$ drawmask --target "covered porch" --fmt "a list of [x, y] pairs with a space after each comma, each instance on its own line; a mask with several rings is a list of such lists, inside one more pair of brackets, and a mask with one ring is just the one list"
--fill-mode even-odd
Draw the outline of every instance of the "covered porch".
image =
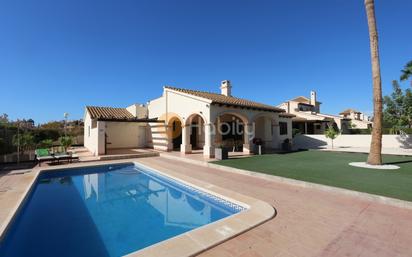
[[[279, 149], [282, 141], [286, 138], [291, 137], [291, 126], [290, 117], [279, 117], [279, 113], [257, 111], [253, 110], [246, 110], [218, 106], [219, 110], [214, 114], [207, 116], [197, 113], [192, 114], [187, 118], [181, 117], [176, 114], [170, 117], [166, 127], [167, 143], [167, 151], [188, 155], [192, 154], [197, 156], [201, 154], [207, 159], [214, 158], [214, 151], [216, 147], [228, 149], [231, 156], [236, 156], [249, 155], [257, 151], [257, 144], [261, 144], [264, 149]], [[279, 125], [285, 125], [282, 132]]]

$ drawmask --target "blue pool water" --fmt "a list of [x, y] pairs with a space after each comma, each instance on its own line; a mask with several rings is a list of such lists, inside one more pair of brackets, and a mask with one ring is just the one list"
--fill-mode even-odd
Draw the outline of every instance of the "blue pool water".
[[14, 220], [0, 244], [0, 256], [26, 257], [35, 256], [44, 257], [53, 256], [90, 257], [121, 256], [237, 213], [243, 210], [241, 206], [231, 203], [165, 177], [155, 172], [134, 164], [112, 165], [70, 169], [51, 172], [41, 174], [23, 207]]

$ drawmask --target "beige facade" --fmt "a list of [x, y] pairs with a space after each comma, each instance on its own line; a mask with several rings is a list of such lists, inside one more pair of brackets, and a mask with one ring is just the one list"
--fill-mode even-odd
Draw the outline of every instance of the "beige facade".
[[[241, 151], [248, 153], [254, 151], [256, 140], [261, 141], [265, 149], [279, 149], [284, 140], [292, 138], [292, 115], [286, 115], [283, 109], [250, 101], [232, 96], [232, 87], [229, 81], [223, 81], [220, 87], [221, 94], [169, 87], [164, 87], [162, 96], [148, 102], [147, 106], [139, 105], [133, 105], [124, 109], [133, 116], [131, 116], [118, 109], [106, 111], [102, 109], [86, 109], [85, 118], [85, 145], [89, 150], [97, 155], [104, 154], [106, 148], [129, 148], [150, 147], [158, 150], [169, 151], [176, 150], [188, 155], [194, 150], [203, 150], [203, 154], [208, 157], [213, 157], [215, 147], [221, 145], [234, 151]], [[94, 119], [89, 113], [94, 112]]]
[[95, 155], [102, 155], [106, 153], [107, 149], [145, 148], [147, 145], [147, 127], [145, 123], [114, 121], [103, 121], [91, 119], [90, 114], [86, 111], [84, 122], [85, 120], [84, 139], [84, 146]]
[[366, 129], [371, 128], [372, 124], [369, 117], [363, 113], [353, 109], [348, 109], [340, 113], [340, 116], [344, 118], [349, 118], [351, 121], [351, 127], [353, 128]]
[[331, 126], [340, 131], [346, 133], [351, 125], [351, 119], [348, 117], [333, 115], [321, 113], [320, 108], [321, 102], [317, 102], [317, 95], [315, 91], [310, 91], [310, 98], [302, 96], [297, 97], [293, 99], [280, 104], [278, 107], [284, 109], [288, 113], [296, 115], [296, 117], [292, 119], [292, 123], [293, 129], [299, 130], [301, 134], [323, 134], [328, 127]]

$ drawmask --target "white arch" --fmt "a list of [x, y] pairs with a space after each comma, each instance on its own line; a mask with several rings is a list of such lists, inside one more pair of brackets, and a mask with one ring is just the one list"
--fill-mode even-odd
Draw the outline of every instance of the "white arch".
[[244, 124], [249, 124], [250, 122], [248, 116], [242, 113], [231, 110], [227, 110], [229, 111], [223, 111], [217, 114], [215, 118], [215, 120], [220, 117], [224, 115], [232, 115], [240, 119], [241, 119]]
[[193, 113], [188, 116], [185, 120], [185, 123], [184, 123], [186, 126], [191, 124], [192, 121], [194, 117], [198, 116], [202, 118], [204, 124], [208, 123], [207, 122], [207, 121], [206, 117], [203, 114], [196, 112], [197, 113]]

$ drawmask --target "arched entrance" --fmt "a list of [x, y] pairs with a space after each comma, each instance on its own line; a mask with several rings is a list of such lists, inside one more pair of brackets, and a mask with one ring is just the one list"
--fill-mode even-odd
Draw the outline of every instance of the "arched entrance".
[[180, 146], [182, 143], [182, 124], [179, 118], [175, 117], [174, 117], [170, 119], [168, 125], [169, 129], [168, 130], [168, 135], [169, 143], [171, 146], [171, 150], [176, 150], [176, 151], [180, 150]]
[[254, 117], [253, 122], [255, 130], [255, 138], [260, 140], [259, 141], [262, 143], [262, 147], [268, 149], [274, 148], [275, 141], [277, 140], [276, 136], [278, 131], [275, 129], [278, 129], [279, 125], [274, 116], [269, 114], [264, 113], [266, 114], [259, 114]]
[[192, 153], [193, 150], [202, 150], [205, 144], [205, 121], [203, 117], [199, 114], [192, 114], [187, 118], [184, 126], [182, 130], [182, 141], [180, 149], [181, 153]]
[[248, 122], [247, 118], [239, 114], [233, 113], [223, 113], [217, 117], [216, 124], [216, 135], [215, 142], [217, 146], [221, 145], [227, 148], [231, 151], [240, 152], [244, 151], [244, 147], [249, 141], [247, 134], [248, 130], [247, 131]]
[[204, 129], [204, 125], [205, 123], [203, 118], [198, 114], [193, 114], [187, 119], [187, 123], [190, 127], [190, 143], [192, 150], [196, 150], [203, 149], [204, 144], [205, 142], [204, 138], [205, 136]]

